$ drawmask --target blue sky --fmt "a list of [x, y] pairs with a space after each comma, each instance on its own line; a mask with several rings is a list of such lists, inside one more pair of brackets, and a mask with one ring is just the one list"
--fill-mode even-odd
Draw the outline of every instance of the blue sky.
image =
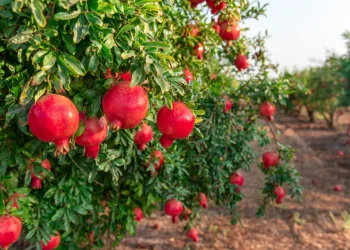
[[254, 35], [267, 29], [270, 36], [267, 42], [267, 48], [271, 56], [272, 60], [280, 65], [280, 69], [287, 68], [291, 70], [295, 68], [301, 69], [308, 66], [316, 64], [325, 58], [328, 50], [340, 54], [346, 51], [345, 44], [341, 34], [345, 31], [350, 29], [350, 0], [260, 0], [261, 3], [269, 3], [267, 10], [267, 17], [259, 20], [249, 20], [244, 25], [250, 27], [249, 35]]

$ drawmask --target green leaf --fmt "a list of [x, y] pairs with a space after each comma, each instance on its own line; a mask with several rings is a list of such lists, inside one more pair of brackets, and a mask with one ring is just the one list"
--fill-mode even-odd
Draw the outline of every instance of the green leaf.
[[6, 5], [11, 4], [11, 1], [13, 0], [0, 0], [0, 6], [2, 6]]
[[32, 12], [36, 21], [40, 27], [45, 27], [46, 25], [46, 21], [45, 17], [43, 13], [45, 7], [43, 3], [39, 0], [31, 0], [30, 5]]
[[33, 237], [37, 230], [37, 228], [34, 228], [30, 230], [25, 237], [26, 240], [29, 240]]
[[135, 20], [128, 24], [123, 26], [119, 31], [117, 34], [117, 36], [118, 36], [128, 31], [133, 29], [141, 23], [142, 22], [138, 19]]
[[115, 164], [117, 166], [123, 166], [125, 164], [125, 160], [122, 158], [119, 159], [115, 160], [114, 159], [113, 164]]
[[125, 60], [135, 56], [135, 51], [133, 50], [126, 50], [128, 51], [124, 51], [121, 55], [122, 59], [123, 59]]
[[76, 51], [76, 47], [73, 41], [73, 37], [69, 34], [67, 33], [63, 33], [62, 36], [62, 38], [66, 48], [67, 48], [70, 53], [74, 55]]
[[61, 54], [59, 57], [60, 59], [61, 57], [64, 62], [64, 66], [72, 73], [73, 73], [75, 77], [77, 75], [84, 76], [86, 72], [84, 67], [82, 63], [77, 59], [73, 56], [67, 53], [63, 52], [61, 52]]
[[102, 27], [103, 25], [103, 23], [101, 19], [94, 15], [88, 12], [87, 14], [86, 12], [86, 19], [92, 24], [96, 26]]
[[56, 188], [54, 187], [52, 188], [51, 188], [47, 191], [46, 192], [44, 195], [44, 198], [48, 199], [52, 197], [56, 191]]
[[180, 95], [184, 95], [185, 93], [183, 88], [175, 82], [170, 82], [171, 85], [174, 86], [179, 93]]
[[146, 76], [146, 74], [145, 74], [143, 65], [142, 65], [134, 71], [132, 75], [132, 79], [130, 85], [130, 87], [132, 87], [141, 83], [145, 80]]
[[162, 1], [160, 0], [140, 0], [142, 1], [138, 1], [134, 4], [137, 6], [142, 5], [147, 3], [160, 2]]
[[75, 224], [77, 223], [77, 218], [75, 212], [71, 211], [73, 210], [67, 209], [66, 212], [67, 210], [67, 214], [70, 221]]
[[89, 26], [87, 25], [86, 24], [86, 19], [84, 15], [80, 15], [80, 16], [76, 22], [73, 28], [73, 42], [75, 43], [79, 43], [87, 34], [89, 30]]
[[28, 30], [21, 32], [16, 35], [12, 37], [8, 40], [8, 44], [20, 44], [25, 43], [32, 39], [33, 37], [33, 31], [31, 30]]
[[85, 123], [80, 123], [77, 131], [75, 135], [78, 136], [80, 136], [84, 133], [86, 125]]
[[113, 56], [111, 50], [104, 44], [102, 44], [102, 48], [101, 53], [103, 58], [109, 63], [111, 63], [113, 60]]
[[166, 59], [171, 61], [175, 61], [175, 60], [172, 56], [165, 54], [161, 53], [157, 53], [158, 52], [154, 53], [150, 53], [148, 54], [153, 54], [158, 57], [162, 59]]
[[54, 20], [70, 20], [75, 18], [79, 16], [82, 12], [79, 10], [74, 10], [76, 11], [64, 12], [59, 12], [57, 13], [53, 16]]
[[31, 189], [29, 188], [16, 188], [11, 190], [15, 193], [27, 195], [31, 192]]
[[46, 53], [46, 57], [45, 55], [43, 62], [43, 65], [41, 69], [42, 71], [46, 71], [50, 69], [54, 66], [56, 62], [57, 56], [55, 52], [51, 52], [47, 54]]
[[99, 58], [95, 52], [91, 58], [90, 58], [88, 66], [88, 70], [90, 73], [94, 73], [96, 71], [99, 64]]
[[59, 219], [63, 216], [64, 210], [64, 208], [61, 208], [57, 210], [55, 214], [51, 217], [51, 221], [55, 221]]
[[41, 84], [44, 80], [47, 75], [47, 72], [43, 71], [40, 71], [34, 75], [31, 81], [31, 86], [37, 86]]
[[111, 15], [117, 13], [117, 11], [114, 5], [111, 4], [106, 2], [100, 2], [99, 0], [98, 5], [96, 11], [102, 13], [109, 14]]
[[169, 44], [161, 42], [146, 42], [139, 44], [145, 47], [150, 47], [165, 48], [170, 48], [171, 46]]

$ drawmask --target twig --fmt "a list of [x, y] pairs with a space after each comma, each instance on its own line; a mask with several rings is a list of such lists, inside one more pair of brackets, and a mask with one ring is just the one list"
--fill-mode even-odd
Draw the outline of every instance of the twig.
[[276, 134], [273, 127], [272, 126], [271, 122], [266, 119], [268, 125], [269, 125], [271, 132], [273, 136], [274, 142], [275, 142], [277, 151], [278, 151], [278, 142]]
[[[75, 165], [75, 166], [81, 170], [88, 178], [90, 176], [76, 163], [73, 159], [73, 157], [72, 159], [69, 155], [69, 157]], [[104, 185], [94, 180], [92, 181], [96, 183], [99, 185], [104, 186]]]

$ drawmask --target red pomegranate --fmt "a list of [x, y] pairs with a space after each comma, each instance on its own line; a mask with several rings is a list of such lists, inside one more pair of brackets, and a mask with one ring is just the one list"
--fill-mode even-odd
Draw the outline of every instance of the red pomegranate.
[[216, 5], [216, 0], [206, 0], [208, 6], [211, 10], [211, 12], [214, 16], [215, 15], [221, 11], [222, 10], [226, 8], [226, 4], [225, 2], [221, 2], [217, 4]]
[[234, 62], [235, 65], [239, 71], [242, 71], [248, 68], [249, 66], [249, 61], [247, 57], [243, 54], [239, 54], [241, 55], [237, 55]]
[[204, 48], [203, 44], [200, 43], [199, 42], [195, 48], [196, 55], [199, 60], [202, 60], [203, 58]]
[[164, 210], [166, 214], [172, 216], [172, 220], [175, 225], [179, 220], [179, 217], [183, 211], [183, 205], [181, 201], [176, 201], [176, 199], [174, 198], [170, 200], [169, 200], [165, 203]]
[[142, 208], [136, 207], [133, 211], [135, 215], [135, 221], [136, 219], [139, 223], [143, 217], [143, 211], [140, 209]]
[[237, 22], [233, 20], [232, 21], [226, 20], [224, 20], [219, 22], [220, 26], [220, 37], [224, 40], [228, 41], [232, 40], [236, 40], [239, 38], [240, 34], [240, 27], [239, 27]]
[[337, 155], [340, 157], [343, 157], [344, 156], [344, 152], [342, 151], [338, 151]]
[[102, 108], [104, 113], [114, 129], [130, 129], [136, 127], [145, 117], [147, 113], [149, 103], [147, 94], [143, 88], [139, 86], [130, 87], [130, 81], [123, 81], [116, 84], [109, 89], [104, 96], [102, 102]]
[[274, 115], [275, 113], [275, 106], [269, 102], [263, 102], [260, 106], [260, 112], [262, 116], [266, 117], [270, 117]]
[[223, 112], [227, 112], [231, 110], [233, 105], [230, 99], [226, 96], [225, 95], [226, 103], [225, 101], [225, 106], [223, 110]]
[[211, 80], [215, 81], [217, 78], [216, 74], [214, 73], [212, 73], [211, 78]]
[[189, 0], [191, 4], [192, 9], [193, 8], [196, 8], [198, 4], [199, 4], [205, 1], [206, 0]]
[[214, 22], [212, 26], [212, 27], [215, 31], [215, 32], [219, 34], [220, 32], [220, 25], [218, 23]]
[[146, 148], [146, 144], [151, 141], [153, 136], [153, 132], [152, 127], [145, 123], [143, 123], [140, 128], [136, 133], [134, 137], [134, 141], [138, 146], [138, 147], [141, 151], [145, 149]]
[[16, 217], [9, 215], [2, 215], [4, 216], [0, 216], [0, 247], [5, 250], [7, 250], [10, 245], [17, 241], [21, 233], [22, 229], [22, 222]]
[[[41, 179], [36, 176], [32, 170], [32, 165], [29, 165], [29, 167], [31, 171], [31, 181], [32, 181], [31, 185], [33, 189], [41, 189], [42, 187], [42, 179], [45, 178], [44, 174], [41, 174]], [[47, 159], [46, 159], [42, 161], [41, 166], [48, 170], [51, 170], [51, 165], [49, 160]]]
[[131, 72], [128, 72], [121, 74], [121, 77], [123, 81], [131, 81], [132, 80], [131, 76]]
[[279, 186], [275, 186], [274, 190], [274, 194], [277, 196], [276, 199], [276, 203], [278, 204], [282, 203], [282, 200], [285, 195], [285, 191], [284, 191], [283, 187]]
[[230, 177], [230, 182], [233, 184], [235, 184], [239, 186], [239, 187], [243, 186], [244, 182], [244, 177], [238, 172], [234, 172]]
[[185, 29], [185, 34], [188, 35], [192, 36], [193, 37], [197, 37], [199, 34], [199, 29], [196, 25], [192, 24], [190, 24], [186, 26]]
[[200, 206], [204, 207], [202, 208], [207, 208], [208, 206], [207, 198], [205, 194], [206, 193], [200, 193]]
[[342, 186], [340, 185], [335, 185], [333, 189], [335, 190], [333, 191], [340, 192], [342, 191]]
[[59, 246], [61, 241], [61, 237], [59, 233], [60, 232], [56, 232], [56, 235], [54, 236], [50, 236], [50, 240], [47, 244], [46, 246], [42, 240], [41, 242], [42, 250], [51, 250], [55, 249]]
[[184, 220], [188, 220], [188, 217], [191, 215], [192, 211], [190, 208], [187, 208], [184, 212]]
[[12, 205], [12, 209], [13, 208], [19, 209], [19, 206], [17, 202], [17, 199], [21, 197], [27, 197], [23, 194], [15, 193], [13, 195], [8, 198], [8, 203], [12, 201], [13, 201]]
[[184, 103], [180, 102], [173, 102], [173, 108], [169, 109], [167, 106], [163, 106], [159, 111], [157, 117], [157, 126], [160, 131], [163, 134], [161, 139], [161, 143], [164, 148], [169, 148], [175, 139], [181, 139], [185, 138], [192, 132], [194, 125], [195, 121], [193, 113], [187, 107]]
[[198, 242], [199, 241], [198, 234], [198, 230], [195, 228], [193, 228], [189, 230], [187, 234], [188, 237], [191, 238], [194, 242]]
[[34, 135], [39, 139], [45, 142], [54, 142], [56, 145], [56, 150], [55, 155], [66, 154], [69, 150], [69, 139], [77, 130], [79, 126], [79, 112], [73, 103], [65, 96], [54, 94], [46, 94], [37, 101], [30, 109], [28, 116], [28, 120], [29, 128]]
[[88, 118], [84, 113], [80, 113], [80, 120], [85, 123], [85, 129], [82, 135], [76, 137], [75, 142], [79, 145], [84, 146], [87, 158], [91, 158], [97, 159], [100, 148], [100, 145], [105, 139], [107, 135], [108, 131], [108, 125], [106, 120], [103, 116], [100, 119], [96, 117], [92, 118]]
[[278, 159], [278, 154], [274, 152], [273, 152], [268, 151], [264, 153], [262, 157], [264, 163], [264, 167], [267, 169], [272, 166], [276, 166], [278, 163], [279, 157]]
[[190, 70], [186, 69], [184, 70], [183, 70], [185, 78], [186, 78], [186, 82], [188, 83], [194, 79], [192, 74]]
[[152, 162], [156, 171], [157, 170], [161, 167], [164, 162], [164, 158], [162, 152], [158, 150], [155, 150], [151, 155], [150, 160], [151, 164]]

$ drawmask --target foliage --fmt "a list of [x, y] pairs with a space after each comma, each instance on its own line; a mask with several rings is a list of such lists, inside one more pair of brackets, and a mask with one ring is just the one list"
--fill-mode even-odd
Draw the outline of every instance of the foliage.
[[[205, 4], [193, 10], [187, 1], [132, 0], [128, 1], [111, 0], [107, 1], [45, 0], [0, 0], [0, 28], [3, 38], [0, 42], [0, 197], [0, 214], [10, 213], [23, 219], [25, 239], [41, 250], [40, 241], [47, 242], [56, 231], [62, 232], [62, 242], [60, 248], [77, 249], [117, 245], [127, 233], [134, 234], [137, 223], [134, 219], [133, 208], [140, 207], [146, 215], [174, 196], [194, 211], [187, 227], [194, 226], [199, 215], [199, 193], [204, 191], [215, 203], [227, 205], [233, 215], [233, 224], [239, 220], [236, 203], [245, 197], [229, 181], [230, 174], [237, 170], [249, 171], [251, 166], [259, 161], [257, 146], [263, 147], [271, 141], [259, 118], [258, 105], [266, 100], [284, 105], [291, 90], [290, 82], [282, 80], [270, 81], [267, 76], [267, 71], [274, 68], [265, 55], [263, 35], [248, 39], [243, 33], [237, 42], [225, 44], [214, 30]], [[71, 151], [66, 155], [54, 157], [54, 145], [40, 141], [29, 132], [27, 124], [28, 109], [45, 93], [59, 93], [69, 97], [80, 111], [86, 111], [89, 116], [102, 116], [101, 101], [103, 94], [114, 84], [115, 78], [105, 79], [108, 69], [114, 74], [130, 71], [132, 75], [131, 85], [142, 85], [149, 90], [150, 108], [145, 120], [154, 129], [154, 138], [145, 151], [139, 151], [133, 141], [133, 135], [137, 129], [114, 131], [110, 129], [97, 160], [85, 159], [82, 148], [74, 145], [74, 136], [71, 140]], [[159, 144], [160, 134], [156, 127], [156, 113], [164, 104], [171, 106], [173, 100], [182, 100], [196, 115], [196, 127], [188, 140], [177, 141], [167, 152]], [[266, 177], [263, 205], [258, 214], [264, 214], [265, 206], [275, 199], [272, 189], [274, 185], [287, 183], [291, 195], [300, 197], [299, 175], [288, 162], [292, 159], [292, 149], [276, 143], [281, 158], [279, 166], [265, 171], [259, 164]], [[265, 6], [245, 0], [235, 1], [229, 0], [223, 15], [232, 15], [243, 24], [247, 18], [258, 18], [265, 13]], [[154, 149], [162, 150], [165, 162], [156, 176], [149, 173], [155, 169], [152, 163], [145, 167]], [[238, 53], [246, 53], [250, 58], [250, 69], [246, 72], [237, 72], [233, 65], [233, 60]], [[38, 175], [45, 173], [43, 190], [30, 190], [30, 163]], [[185, 35], [186, 24], [197, 24], [201, 32], [197, 38]], [[205, 50], [203, 62], [197, 59], [193, 48], [199, 41], [204, 43]], [[188, 85], [181, 74], [183, 68], [189, 68], [196, 77]], [[19, 209], [12, 208], [12, 202], [8, 202], [8, 197], [15, 193], [27, 195], [18, 199]], [[227, 113], [223, 112], [225, 94], [233, 101], [233, 109]], [[54, 168], [50, 172], [39, 165], [47, 157]], [[212, 80], [212, 73], [216, 73], [216, 80]], [[88, 238], [92, 232], [94, 240]]]

